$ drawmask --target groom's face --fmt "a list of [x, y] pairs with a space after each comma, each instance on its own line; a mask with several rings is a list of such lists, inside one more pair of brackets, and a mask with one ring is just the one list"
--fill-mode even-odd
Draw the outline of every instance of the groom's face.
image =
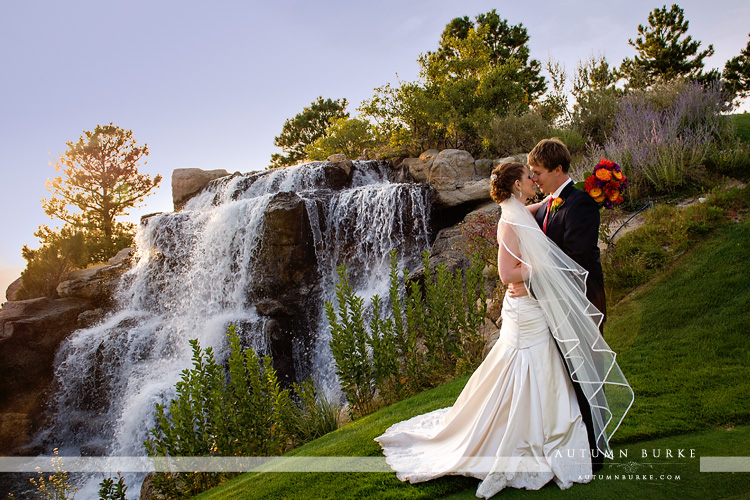
[[532, 175], [532, 179], [545, 194], [551, 194], [560, 186], [560, 177], [562, 173], [562, 168], [560, 165], [551, 171], [542, 166], [530, 165]]

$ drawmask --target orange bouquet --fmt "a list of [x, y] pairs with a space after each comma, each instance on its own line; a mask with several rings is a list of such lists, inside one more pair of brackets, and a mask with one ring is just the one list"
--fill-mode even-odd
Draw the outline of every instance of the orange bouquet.
[[627, 186], [627, 179], [623, 173], [621, 167], [617, 164], [607, 159], [601, 158], [599, 162], [594, 168], [593, 172], [589, 173], [583, 182], [576, 185], [577, 187], [582, 188], [601, 206], [610, 209], [623, 202], [622, 192]]

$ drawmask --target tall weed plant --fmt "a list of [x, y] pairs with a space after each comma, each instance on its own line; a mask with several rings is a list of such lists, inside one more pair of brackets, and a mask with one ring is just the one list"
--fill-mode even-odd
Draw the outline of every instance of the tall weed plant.
[[611, 134], [602, 146], [593, 146], [583, 168], [589, 169], [603, 156], [622, 165], [629, 180], [628, 196], [631, 200], [639, 198], [650, 192], [661, 193], [672, 192], [692, 182], [701, 182], [706, 173], [706, 168], [712, 155], [717, 151], [729, 146], [733, 141], [732, 122], [722, 113], [727, 110], [726, 97], [718, 84], [704, 86], [698, 83], [680, 80], [650, 89], [632, 92], [619, 100]]
[[391, 255], [389, 301], [384, 303], [378, 295], [374, 296], [366, 313], [363, 299], [352, 290], [345, 267], [338, 269], [339, 280], [336, 286], [336, 304], [327, 301], [325, 308], [332, 332], [331, 346], [340, 380], [352, 416], [364, 415], [376, 409], [379, 404], [388, 404], [474, 368], [481, 362], [484, 340], [479, 331], [487, 311], [482, 271], [484, 266], [477, 258], [467, 271], [448, 272], [443, 264], [431, 269], [427, 251], [423, 255], [424, 279], [420, 282], [407, 280], [407, 271], [399, 272], [395, 251]]

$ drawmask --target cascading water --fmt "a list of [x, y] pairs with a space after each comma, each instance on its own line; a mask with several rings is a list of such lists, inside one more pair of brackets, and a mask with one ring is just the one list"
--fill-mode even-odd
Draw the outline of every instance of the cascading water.
[[[303, 200], [316, 261], [316, 281], [306, 285], [314, 302], [303, 308], [312, 313], [306, 324], [310, 330], [293, 339], [294, 366], [297, 379], [312, 375], [330, 396], [339, 392], [329, 345], [330, 335], [321, 305], [333, 297], [336, 268], [343, 263], [349, 270], [351, 279], [361, 296], [387, 295], [389, 253], [396, 248], [405, 267], [413, 267], [429, 244], [429, 193], [425, 185], [389, 182], [387, 165], [377, 162], [356, 162], [346, 182], [330, 182], [331, 164], [321, 162], [251, 175], [237, 175], [217, 180], [185, 206], [182, 212], [152, 216], [142, 223], [137, 233], [135, 264], [123, 278], [117, 297], [118, 307], [98, 326], [73, 332], [58, 352], [55, 369], [56, 388], [53, 423], [39, 438], [47, 447], [59, 447], [62, 455], [142, 456], [149, 429], [153, 427], [155, 403], [164, 403], [174, 396], [181, 371], [191, 366], [190, 339], [197, 338], [203, 348], [212, 347], [219, 363], [228, 358], [227, 327], [236, 323], [243, 343], [262, 353], [272, 352], [266, 323], [272, 321], [258, 312], [257, 302], [265, 299], [261, 283], [265, 269], [257, 263], [264, 251], [267, 211], [281, 192]], [[100, 476], [81, 483], [78, 498], [95, 498]], [[143, 475], [127, 475], [130, 498], [136, 494]]]

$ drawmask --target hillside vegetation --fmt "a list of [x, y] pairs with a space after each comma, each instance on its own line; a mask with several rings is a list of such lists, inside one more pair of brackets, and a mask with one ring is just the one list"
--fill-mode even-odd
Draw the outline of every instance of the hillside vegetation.
[[[750, 434], [750, 340], [746, 334], [750, 293], [745, 281], [750, 272], [750, 220], [736, 213], [731, 220], [684, 254], [659, 276], [634, 291], [611, 309], [604, 337], [618, 353], [618, 361], [636, 393], [635, 403], [614, 439], [615, 453], [629, 449], [628, 458], [636, 464], [650, 462], [648, 474], [656, 474], [657, 480], [643, 481], [602, 480], [572, 487], [578, 498], [644, 498], [658, 493], [660, 498], [724, 498], [741, 494], [750, 486], [748, 474], [699, 473], [699, 458], [681, 461], [682, 465], [668, 465], [664, 459], [640, 458], [644, 449], [696, 448], [696, 456], [733, 456], [747, 454], [744, 446]], [[472, 498], [478, 480], [460, 477], [448, 477], [417, 485], [403, 484], [391, 473], [248, 473], [197, 497], [201, 499], [416, 498]], [[381, 456], [380, 447], [372, 440], [392, 424], [415, 415], [452, 404], [466, 382], [465, 377], [380, 410], [287, 454], [291, 456]], [[539, 495], [557, 498], [567, 493], [548, 485]], [[605, 473], [623, 474], [617, 460]], [[680, 480], [658, 480], [661, 474], [680, 475]], [[500, 494], [510, 497], [528, 493], [510, 490]]]

